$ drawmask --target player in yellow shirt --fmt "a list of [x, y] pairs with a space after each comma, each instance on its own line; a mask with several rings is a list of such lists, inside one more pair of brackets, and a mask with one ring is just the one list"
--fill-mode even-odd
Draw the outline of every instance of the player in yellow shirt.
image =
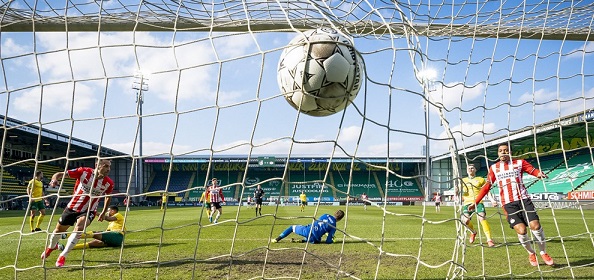
[[204, 192], [203, 192], [199, 201], [200, 202], [204, 202], [204, 206], [206, 209], [208, 217], [212, 216], [211, 215], [211, 204], [209, 192], [209, 186], [206, 186]]
[[[490, 225], [486, 219], [486, 214], [485, 207], [482, 201], [476, 205], [476, 210], [469, 211], [468, 206], [474, 204], [475, 199], [482, 187], [486, 182], [484, 178], [476, 176], [476, 167], [472, 164], [468, 164], [467, 169], [468, 177], [463, 178], [462, 191], [462, 196], [463, 204], [461, 220], [472, 230], [469, 240], [469, 243], [473, 243], [475, 240], [477, 232], [474, 228], [472, 221], [471, 222], [473, 212], [477, 212], [478, 219], [481, 224], [486, 237], [487, 241], [489, 247], [494, 247], [495, 245], [491, 235]], [[490, 192], [488, 196], [494, 206], [498, 205]]]
[[[43, 185], [42, 181], [43, 177], [43, 171], [35, 171], [35, 177], [29, 181], [27, 189], [27, 193], [29, 196], [30, 221], [29, 221], [31, 232], [41, 231], [40, 225], [44, 218], [45, 214], [45, 205], [43, 197]], [[36, 213], [37, 211], [40, 214], [37, 219], [36, 226], [33, 226]]]
[[304, 212], [304, 208], [307, 204], [307, 197], [304, 191], [302, 191], [299, 197], [300, 199], [301, 204], [300, 207], [300, 211], [303, 212]]
[[[110, 206], [108, 209], [108, 213], [104, 216], [104, 220], [110, 221], [105, 232], [95, 232], [91, 231], [82, 234], [81, 238], [93, 238], [93, 240], [83, 243], [76, 244], [73, 249], [93, 248], [104, 247], [120, 247], [122, 244], [125, 232], [124, 220], [124, 216], [120, 214], [117, 206]], [[59, 246], [60, 250], [64, 246]]]

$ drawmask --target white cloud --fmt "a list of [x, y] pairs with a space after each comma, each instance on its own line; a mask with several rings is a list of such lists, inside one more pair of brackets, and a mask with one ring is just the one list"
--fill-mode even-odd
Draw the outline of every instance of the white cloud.
[[[169, 38], [148, 33], [131, 33], [127, 32], [117, 33], [71, 33], [67, 36], [63, 33], [38, 33], [39, 52], [44, 52], [39, 58], [39, 70], [44, 82], [61, 81], [76, 79], [93, 79], [108, 77], [131, 76], [137, 73], [138, 68], [145, 73], [158, 73], [150, 76], [149, 80], [151, 93], [160, 99], [172, 103], [176, 101], [196, 99], [210, 101], [214, 100], [218, 66], [215, 54], [209, 41], [176, 42], [177, 47], [173, 48]], [[216, 40], [221, 44], [221, 53], [229, 57], [236, 57], [245, 53], [254, 44], [250, 36], [231, 36]], [[219, 92], [219, 97], [225, 100], [233, 100], [240, 96], [240, 92], [234, 91]], [[130, 92], [130, 85], [127, 80], [113, 80], [123, 92]], [[24, 49], [7, 40], [8, 47], [16, 52]], [[36, 71], [37, 65], [29, 65]], [[98, 42], [102, 48], [97, 48]], [[66, 51], [67, 46], [71, 51]]]
[[[484, 95], [485, 89], [485, 83], [480, 83], [476, 85], [466, 86], [458, 82], [447, 83], [446, 86], [436, 85], [435, 90], [431, 91], [430, 95], [431, 97], [431, 101], [439, 106], [440, 105], [449, 110], [456, 107], [461, 108], [465, 108], [464, 104]], [[433, 108], [432, 112], [436, 112], [434, 106]]]
[[72, 109], [74, 113], [78, 113], [83, 112], [91, 108], [97, 101], [93, 94], [94, 89], [84, 84], [77, 84], [76, 89], [74, 103], [73, 102], [73, 83], [61, 83], [63, 84], [47, 85], [43, 87], [43, 104], [41, 101], [41, 87], [37, 87], [24, 92], [13, 100], [13, 104], [16, 109], [28, 113], [38, 113], [42, 103], [45, 110], [56, 110], [69, 112]]
[[351, 126], [341, 129], [340, 134], [338, 140], [341, 144], [343, 142], [347, 143], [354, 142], [358, 140], [361, 133], [361, 127], [357, 126]]
[[530, 101], [534, 101], [536, 105], [535, 108], [536, 111], [546, 111], [559, 112], [554, 116], [564, 116], [582, 111], [586, 109], [594, 108], [594, 88], [590, 88], [584, 92], [579, 91], [565, 96], [558, 97], [557, 92], [553, 91], [549, 91], [546, 89], [540, 89], [532, 93], [525, 93], [517, 100], [521, 103]]
[[525, 93], [521, 95], [517, 100], [521, 103], [530, 102], [534, 102], [535, 104], [548, 103], [553, 100], [557, 100], [557, 92], [553, 91], [550, 91], [546, 89], [540, 89], [532, 93]]
[[[380, 157], [388, 155], [388, 143], [383, 143], [381, 144], [369, 145], [362, 151], [356, 156]], [[404, 143], [398, 142], [389, 142], [389, 154], [391, 157], [400, 156], [418, 156], [420, 153], [420, 151], [412, 151], [409, 149], [405, 149]]]
[[[462, 149], [483, 142], [483, 138], [488, 139], [493, 138], [492, 134], [498, 129], [495, 123], [488, 123], [484, 124], [478, 123], [471, 123], [465, 122], [461, 124], [451, 127], [451, 132], [455, 139], [457, 149]], [[451, 141], [447, 140], [445, 141], [432, 141], [431, 154], [433, 155], [442, 154], [448, 151]], [[437, 139], [447, 139], [448, 136], [445, 130], [438, 135]]]
[[566, 59], [582, 58], [585, 56], [589, 56], [593, 54], [594, 54], [594, 42], [589, 41], [591, 42], [587, 42], [585, 46], [582, 46], [573, 50], [568, 53], [571, 53], [564, 58]]
[[20, 55], [25, 53], [27, 48], [23, 46], [17, 44], [12, 38], [9, 38], [3, 41], [1, 48], [2, 48], [2, 55], [3, 57], [7, 57], [15, 55]]

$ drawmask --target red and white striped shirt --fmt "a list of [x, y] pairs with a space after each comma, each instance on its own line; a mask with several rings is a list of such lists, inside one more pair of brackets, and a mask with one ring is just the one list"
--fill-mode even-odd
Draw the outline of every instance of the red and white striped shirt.
[[79, 168], [68, 170], [66, 173], [70, 178], [77, 179], [74, 190], [73, 196], [67, 206], [69, 208], [77, 212], [83, 212], [89, 209], [91, 212], [95, 211], [102, 196], [107, 194], [111, 194], [113, 190], [114, 184], [110, 178], [106, 176], [93, 182], [95, 178], [94, 169], [87, 167], [79, 167]]
[[502, 205], [508, 204], [508, 203], [525, 199], [529, 197], [522, 178], [524, 172], [534, 176], [540, 175], [540, 171], [524, 160], [518, 159], [520, 160], [512, 160], [508, 162], [502, 162], [500, 161], [490, 166], [488, 174], [488, 185], [497, 184], [500, 189], [500, 197]]
[[225, 202], [224, 197], [222, 192], [222, 188], [213, 185], [209, 188], [210, 200], [211, 203], [216, 203]]

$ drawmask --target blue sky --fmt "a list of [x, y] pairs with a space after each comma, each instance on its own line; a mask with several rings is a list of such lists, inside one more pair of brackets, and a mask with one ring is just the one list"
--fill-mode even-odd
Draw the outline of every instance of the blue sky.
[[[222, 154], [344, 156], [343, 151], [333, 146], [335, 140], [349, 156], [420, 156], [425, 142], [425, 126], [422, 88], [415, 75], [408, 44], [401, 37], [376, 39], [355, 36], [355, 45], [366, 63], [366, 80], [354, 104], [345, 111], [328, 117], [312, 117], [297, 113], [284, 99], [277, 85], [276, 69], [282, 49], [298, 33], [294, 32], [248, 34], [181, 32], [55, 33], [3, 33], [0, 38], [3, 80], [0, 84], [2, 96], [0, 105], [7, 116], [31, 123], [41, 122], [43, 127], [127, 153], [138, 153], [138, 125], [136, 91], [132, 88], [135, 73], [143, 72], [148, 86], [143, 107], [143, 155]], [[594, 95], [594, 44], [577, 41], [556, 41], [466, 38], [419, 38], [419, 46], [427, 57], [426, 66], [434, 69], [436, 74], [431, 93], [432, 103], [443, 107], [446, 118], [461, 148], [519, 129], [591, 108]], [[435, 106], [431, 106], [430, 137], [438, 139], [431, 142], [431, 155], [438, 155], [447, 152], [448, 141]], [[425, 67], [416, 58], [417, 70]]]

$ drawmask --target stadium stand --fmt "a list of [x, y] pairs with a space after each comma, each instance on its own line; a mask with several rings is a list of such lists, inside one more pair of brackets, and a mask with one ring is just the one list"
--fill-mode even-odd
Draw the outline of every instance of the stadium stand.
[[592, 165], [592, 160], [589, 153], [574, 152], [568, 155], [567, 167], [561, 153], [541, 160], [540, 165], [541, 169], [548, 175], [549, 179], [544, 181], [538, 180], [531, 176], [526, 176], [525, 180], [529, 193], [539, 193], [548, 192], [565, 193], [580, 188], [583, 184], [594, 176], [594, 169]]
[[[351, 183], [351, 187], [350, 192], [351, 196], [359, 196], [363, 193], [365, 193], [371, 198], [377, 198], [384, 197], [383, 190], [379, 186], [382, 184], [379, 184], [378, 176], [376, 172], [366, 172], [365, 176], [354, 176]], [[331, 177], [333, 184], [336, 188], [338, 190], [342, 192], [347, 193], [349, 184], [348, 178], [348, 174], [345, 176], [339, 172], [332, 172], [332, 177]], [[339, 192], [335, 194], [335, 197], [345, 197], [345, 195]]]
[[21, 195], [26, 194], [26, 185], [21, 184], [21, 183], [15, 176], [10, 173], [9, 173], [6, 169], [2, 171], [2, 193], [6, 194]]
[[[18, 162], [13, 159], [5, 159], [7, 166], [3, 169], [2, 182], [2, 193], [8, 194], [21, 195], [26, 194], [26, 186], [28, 182], [33, 176], [35, 169], [35, 163], [30, 161]], [[49, 182], [50, 177], [55, 173], [64, 171], [63, 169], [53, 165], [41, 163], [39, 163], [36, 168], [43, 172], [45, 177], [44, 181]], [[62, 194], [72, 193], [74, 188], [75, 180], [69, 178], [65, 178], [62, 188]], [[47, 187], [46, 191], [51, 192], [55, 192], [58, 190], [53, 190]]]
[[[187, 189], [191, 186], [192, 180], [194, 176], [194, 172], [182, 171], [176, 172], [172, 172], [171, 178], [169, 180], [169, 187], [167, 188], [167, 183], [169, 176], [169, 172], [160, 171], [154, 173], [148, 191], [151, 192], [165, 191], [166, 190], [169, 192], [177, 192], [182, 191]], [[178, 196], [185, 196], [181, 192]]]

